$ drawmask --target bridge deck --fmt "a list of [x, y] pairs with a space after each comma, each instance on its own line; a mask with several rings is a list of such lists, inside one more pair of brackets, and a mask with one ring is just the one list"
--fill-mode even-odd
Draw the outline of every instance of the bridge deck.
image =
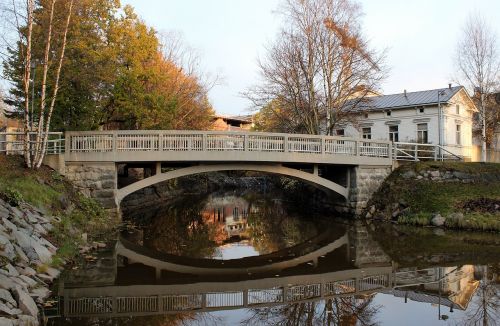
[[217, 162], [263, 162], [332, 164], [361, 165], [392, 165], [392, 151], [391, 142], [328, 136], [248, 132], [177, 131], [103, 131], [99, 132], [66, 132], [65, 161], [70, 162]]

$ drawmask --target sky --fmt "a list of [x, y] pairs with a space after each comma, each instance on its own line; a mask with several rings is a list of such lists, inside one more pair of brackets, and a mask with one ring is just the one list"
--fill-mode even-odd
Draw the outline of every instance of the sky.
[[[257, 67], [257, 58], [265, 58], [266, 49], [277, 35], [281, 19], [275, 14], [281, 0], [122, 0], [122, 4], [130, 4], [147, 24], [162, 32], [174, 31], [181, 34], [185, 42], [195, 49], [200, 58], [201, 69], [209, 74], [222, 76], [222, 82], [210, 90], [209, 97], [217, 113], [229, 115], [248, 114], [251, 104], [241, 96], [242, 92], [259, 82], [259, 75]], [[390, 69], [389, 75], [381, 87], [384, 94], [421, 90], [443, 87], [454, 80], [453, 58], [456, 44], [467, 16], [472, 12], [480, 12], [489, 22], [492, 28], [500, 35], [500, 20], [496, 16], [500, 11], [500, 0], [422, 0], [416, 1], [404, 0], [360, 0], [364, 14], [362, 18], [365, 33], [372, 47], [379, 50], [387, 49], [387, 64]]]

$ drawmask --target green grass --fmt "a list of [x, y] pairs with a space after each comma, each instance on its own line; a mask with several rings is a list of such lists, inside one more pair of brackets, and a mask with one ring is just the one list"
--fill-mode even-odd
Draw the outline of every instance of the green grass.
[[401, 177], [406, 171], [412, 170], [418, 173], [423, 170], [458, 171], [474, 175], [489, 174], [500, 175], [500, 164], [492, 163], [485, 164], [481, 163], [447, 162], [419, 162], [402, 166], [391, 175], [374, 195], [368, 206], [374, 205], [383, 212], [384, 217], [390, 217], [393, 211], [392, 207], [393, 203], [403, 203], [408, 207], [404, 214], [398, 216], [398, 223], [423, 226], [429, 225], [433, 215], [438, 213], [445, 217], [451, 213], [462, 212], [466, 217], [458, 221], [447, 219], [445, 226], [451, 228], [455, 228], [496, 231], [500, 231], [500, 213], [470, 212], [464, 211], [460, 208], [464, 202], [481, 198], [500, 200], [500, 182], [477, 181], [473, 183], [451, 182], [436, 182], [424, 179], [420, 180], [410, 179], [405, 179]]

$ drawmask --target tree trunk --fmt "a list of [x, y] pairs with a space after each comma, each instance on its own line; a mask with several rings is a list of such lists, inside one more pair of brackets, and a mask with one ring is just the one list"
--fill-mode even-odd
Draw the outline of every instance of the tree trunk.
[[45, 131], [43, 135], [43, 143], [41, 153], [36, 164], [36, 168], [40, 167], [43, 161], [44, 156], [47, 149], [48, 137], [50, 129], [50, 124], [53, 111], [58, 91], [59, 86], [59, 82], [65, 51], [67, 41], [67, 37], [71, 16], [73, 4], [73, 0], [69, 1], [69, 5], [63, 37], [62, 47], [60, 55], [57, 69], [56, 74], [56, 78], [50, 106], [47, 114], [47, 118], [45, 122]]

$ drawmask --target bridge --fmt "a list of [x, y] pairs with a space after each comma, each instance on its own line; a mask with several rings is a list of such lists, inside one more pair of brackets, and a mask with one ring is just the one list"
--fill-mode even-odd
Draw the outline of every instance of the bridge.
[[[282, 175], [294, 178], [335, 193], [344, 199], [338, 204], [353, 213], [360, 213], [375, 190], [391, 171], [394, 159], [406, 160], [432, 159], [438, 159], [438, 153], [443, 152], [436, 145], [395, 143], [388, 141], [330, 136], [250, 132], [182, 131], [94, 131], [72, 132], [53, 133], [45, 163], [68, 177], [85, 193], [101, 202], [105, 208], [119, 209], [121, 201], [129, 194], [157, 183], [189, 175], [218, 171], [255, 171]], [[121, 188], [118, 187], [118, 170], [123, 166], [148, 169], [152, 171], [150, 176]], [[0, 151], [14, 152], [22, 150], [21, 134], [1, 134], [0, 139]]]

